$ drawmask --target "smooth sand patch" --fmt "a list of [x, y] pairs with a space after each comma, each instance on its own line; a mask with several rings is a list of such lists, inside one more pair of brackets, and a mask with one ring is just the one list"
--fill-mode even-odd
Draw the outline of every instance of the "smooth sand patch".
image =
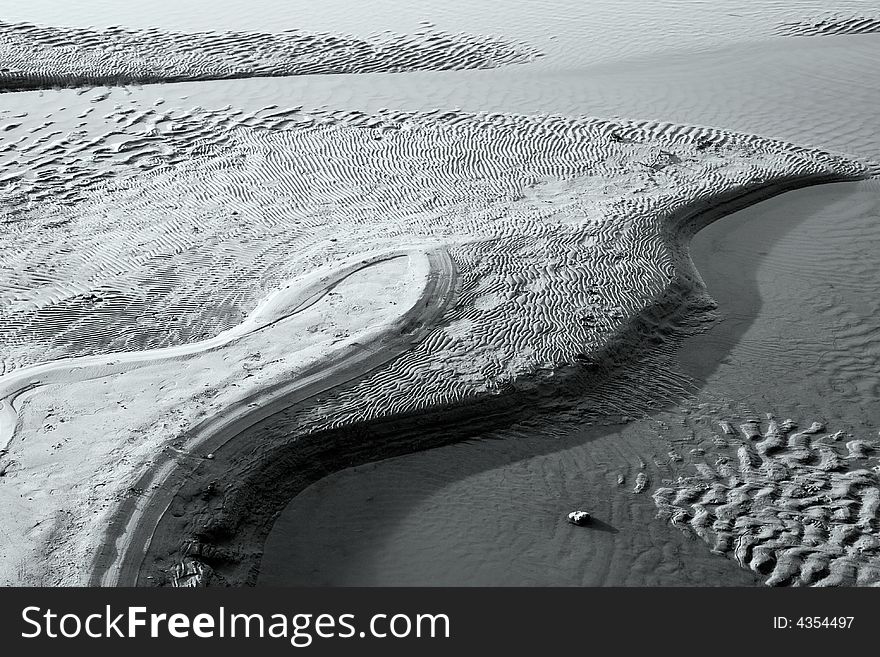
[[[121, 499], [148, 493], [130, 488], [145, 466], [167, 449], [184, 458], [204, 458], [193, 446], [167, 440], [182, 433], [194, 423], [223, 409], [260, 404], [259, 393], [295, 376], [298, 370], [332, 359], [335, 353], [358, 340], [370, 340], [418, 298], [428, 271], [420, 254], [413, 253], [375, 258], [373, 264], [348, 266], [345, 276], [333, 276], [333, 270], [313, 275], [313, 281], [293, 281], [290, 289], [299, 292], [282, 291], [228, 340], [214, 339], [206, 345], [190, 345], [147, 354], [121, 354], [38, 367], [43, 383], [21, 394], [17, 404], [19, 424], [1, 460], [5, 471], [0, 487], [6, 508], [16, 509], [3, 529], [3, 581], [26, 583], [75, 583], [82, 576], [81, 559], [90, 559], [110, 512]], [[295, 313], [304, 295], [306, 307]]]

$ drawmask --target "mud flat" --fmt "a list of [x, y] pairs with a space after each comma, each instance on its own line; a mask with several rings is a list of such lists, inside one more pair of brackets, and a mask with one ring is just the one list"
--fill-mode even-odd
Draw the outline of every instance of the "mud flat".
[[[688, 452], [682, 444], [669, 445], [660, 418], [624, 424], [615, 416], [614, 424], [581, 413], [567, 418], [551, 412], [540, 416], [540, 405], [532, 403], [537, 420], [486, 432], [475, 426], [461, 443], [349, 469], [324, 478], [290, 501], [267, 536], [257, 586], [289, 586], [750, 586], [757, 579], [734, 563], [711, 554], [704, 544], [656, 519], [657, 510], [650, 496], [655, 484], [671, 474], [668, 451]], [[573, 527], [566, 520], [567, 513], [578, 508], [589, 508], [595, 522], [588, 528]]]

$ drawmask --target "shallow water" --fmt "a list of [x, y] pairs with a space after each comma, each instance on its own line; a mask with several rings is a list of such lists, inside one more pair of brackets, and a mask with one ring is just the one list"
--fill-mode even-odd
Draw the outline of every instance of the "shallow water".
[[733, 400], [761, 415], [765, 412], [821, 420], [831, 427], [850, 430], [866, 439], [876, 437], [880, 422], [880, 328], [877, 323], [880, 316], [880, 270], [877, 266], [876, 248], [880, 241], [880, 181], [876, 179], [863, 182], [825, 185], [787, 193], [719, 221], [697, 235], [692, 256], [714, 298], [718, 301], [723, 320], [710, 332], [692, 339], [682, 354], [690, 359], [685, 368], [691, 371], [702, 354], [728, 353], [707, 379], [702, 394]]
[[[692, 586], [749, 585], [756, 580], [729, 561], [710, 556], [705, 546], [653, 520], [656, 511], [649, 495], [636, 496], [614, 484], [615, 472], [633, 467], [632, 453], [642, 452], [654, 433], [649, 425], [635, 425], [624, 428], [590, 430], [558, 438], [538, 432], [505, 440], [478, 440], [340, 472], [319, 482], [299, 495], [282, 514], [267, 542], [259, 584], [281, 585], [514, 586], [684, 585]], [[588, 508], [595, 520], [588, 531], [566, 523], [565, 514], [577, 508]]]
[[[637, 458], [644, 458], [656, 478], [673, 472], [651, 464], [685, 435], [659, 435], [658, 422], [671, 424], [702, 402], [761, 413], [772, 412], [876, 433], [877, 361], [877, 272], [871, 247], [877, 243], [878, 186], [874, 182], [791, 193], [717, 223], [697, 238], [694, 257], [725, 320], [683, 347], [681, 369], [700, 380], [702, 392], [681, 406], [629, 426], [521, 433], [503, 440], [484, 439], [343, 472], [323, 480], [292, 501], [267, 542], [262, 581], [277, 584], [749, 584], [756, 580], [731, 562], [711, 555], [703, 544], [653, 520], [656, 510], [648, 495], [630, 495]], [[119, 2], [92, 0], [67, 7], [45, 0], [8, 3], [2, 19], [56, 25], [158, 27], [169, 29], [299, 29], [370, 34], [386, 30], [413, 32], [427, 19], [441, 30], [498, 33], [539, 46], [549, 56], [527, 65], [489, 71], [327, 76], [186, 83], [113, 90], [98, 109], [129, 101], [149, 105], [161, 97], [172, 107], [237, 105], [249, 111], [273, 104], [365, 110], [458, 108], [473, 110], [615, 116], [720, 126], [880, 159], [876, 106], [880, 103], [880, 35], [770, 40], [777, 23], [830, 11], [826, 2], [807, 0], [754, 3], [679, 1], [634, 4], [624, 12], [619, 2], [528, 2], [474, 3], [457, 0], [432, 6], [388, 0], [356, 13], [340, 0], [321, 4], [277, 0], [204, 2]], [[28, 112], [34, 121], [67, 105], [72, 116], [93, 101], [70, 90], [2, 95], [0, 109]], [[588, 508], [602, 523], [588, 533], [565, 524], [564, 514], [577, 507]], [[837, 2], [834, 13], [850, 14], [877, 9], [863, 2]], [[615, 487], [620, 472], [627, 474], [625, 487]], [[70, 129], [60, 121], [50, 129]]]
[[648, 2], [609, 0], [451, 0], [415, 3], [408, 0], [375, 0], [357, 5], [345, 0], [326, 0], [320, 3], [309, 0], [161, 0], [121, 2], [114, 0], [84, 0], [66, 5], [52, 0], [11, 0], [4, 3], [3, 21], [75, 27], [158, 27], [171, 30], [253, 30], [273, 32], [292, 29], [322, 32], [339, 32], [362, 36], [388, 31], [413, 32], [428, 21], [443, 31], [498, 34], [530, 42], [564, 64], [596, 63], [667, 51], [708, 51], [724, 44], [765, 38], [782, 22], [830, 15], [876, 15], [877, 6], [858, 0], [838, 0], [831, 6], [823, 0], [765, 0], [745, 4], [736, 0], [664, 0]]
[[[654, 503], [613, 485], [615, 473], [631, 471], [636, 454], [648, 462], [667, 450], [669, 438], [657, 432], [657, 422], [671, 425], [675, 437], [677, 420], [706, 404], [725, 407], [730, 413], [772, 413], [808, 424], [815, 420], [862, 437], [876, 436], [880, 421], [877, 404], [880, 338], [876, 323], [880, 276], [871, 253], [880, 238], [880, 184], [872, 181], [822, 186], [791, 192], [734, 214], [704, 229], [694, 240], [692, 256], [723, 317], [708, 333], [688, 338], [680, 350], [680, 369], [704, 383], [699, 393], [681, 405], [625, 427], [593, 428], [563, 437], [535, 435], [475, 441], [340, 472], [317, 483], [291, 502], [267, 541], [261, 582], [283, 585], [479, 585], [738, 585], [755, 581], [731, 561], [711, 554], [707, 547], [655, 519]], [[584, 506], [607, 526], [586, 531], [565, 524], [564, 514]], [[672, 442], [687, 446], [694, 442], [681, 432]]]

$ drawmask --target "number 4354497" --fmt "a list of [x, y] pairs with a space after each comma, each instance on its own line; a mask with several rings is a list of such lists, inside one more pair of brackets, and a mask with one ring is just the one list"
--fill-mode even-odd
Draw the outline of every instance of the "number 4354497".
[[778, 629], [847, 629], [851, 628], [854, 621], [854, 616], [823, 617], [821, 616], [811, 616], [792, 618], [778, 616], [773, 618], [773, 628]]

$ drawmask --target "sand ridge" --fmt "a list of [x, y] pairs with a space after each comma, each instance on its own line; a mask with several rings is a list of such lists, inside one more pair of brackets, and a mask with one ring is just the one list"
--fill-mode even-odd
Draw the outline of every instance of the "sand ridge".
[[6, 581], [72, 583], [85, 576], [80, 560], [93, 558], [95, 540], [106, 528], [106, 514], [130, 500], [141, 501], [144, 491], [136, 483], [144, 469], [165, 459], [200, 460], [207, 454], [178, 440], [192, 425], [216, 415], [228, 421], [239, 410], [252, 417], [286, 385], [343, 353], [370, 353], [369, 345], [381, 345], [384, 331], [397, 331], [396, 318], [417, 300], [429, 273], [428, 260], [419, 253], [381, 254], [349, 264], [348, 271], [325, 270], [315, 274], [300, 295], [280, 310], [297, 312], [265, 316], [238, 336], [200, 350], [201, 345], [182, 346], [186, 356], [173, 355], [180, 347], [161, 351], [152, 358], [140, 358], [136, 368], [114, 366], [111, 357], [109, 366], [68, 367], [66, 363], [49, 363], [43, 384], [23, 391], [16, 406], [19, 419], [13, 439], [0, 458], [0, 496], [21, 513], [7, 523], [0, 539], [0, 552], [6, 556], [1, 577]]
[[253, 32], [195, 33], [168, 32], [157, 29], [130, 29], [115, 27], [99, 30], [0, 23], [0, 59], [5, 63], [0, 72], [0, 92], [61, 87], [80, 87], [253, 77], [437, 70], [481, 69], [527, 62], [539, 56], [540, 52], [524, 44], [509, 43], [502, 38], [443, 33], [428, 26], [414, 35], [382, 34], [366, 39], [340, 34], [312, 33], [290, 30], [274, 34]]
[[[529, 376], [551, 375], [554, 370], [594, 351], [649, 302], [659, 297], [676, 277], [675, 255], [664, 250], [665, 231], [675, 231], [688, 212], [708, 209], [728, 194], [735, 197], [798, 176], [812, 169], [821, 181], [860, 170], [838, 159], [819, 154], [816, 161], [807, 151], [706, 130], [682, 128], [654, 123], [611, 124], [551, 117], [534, 119], [493, 115], [473, 118], [486, 125], [465, 136], [471, 153], [490, 144], [499, 151], [501, 176], [492, 178], [505, 180], [500, 210], [478, 208], [463, 220], [492, 221], [477, 227], [478, 240], [455, 244], [450, 250], [462, 277], [463, 296], [442, 327], [390, 370], [363, 383], [361, 391], [351, 391], [353, 405], [348, 411], [345, 404], [334, 406], [334, 424], [451, 403], [482, 393], [495, 394]], [[541, 199], [525, 195], [507, 202], [508, 186], [539, 187], [544, 176], [566, 182], [568, 205], [555, 203], [549, 213], [542, 211]], [[529, 128], [528, 150], [508, 159], [506, 149], [520, 147], [515, 141], [507, 142], [511, 123]], [[383, 403], [382, 390], [397, 390], [417, 376], [422, 399], [396, 396]], [[537, 172], [525, 177], [507, 162], [528, 162], [532, 156]], [[468, 127], [468, 115], [450, 113], [449, 123]], [[490, 199], [493, 192], [479, 179], [476, 196]], [[458, 158], [453, 142], [448, 142], [449, 156]], [[363, 399], [372, 399], [373, 409], [362, 407]], [[696, 187], [689, 187], [690, 175], [700, 180]], [[588, 205], [598, 195], [600, 203]], [[453, 190], [467, 189], [459, 183]], [[791, 173], [779, 175], [788, 166]]]

